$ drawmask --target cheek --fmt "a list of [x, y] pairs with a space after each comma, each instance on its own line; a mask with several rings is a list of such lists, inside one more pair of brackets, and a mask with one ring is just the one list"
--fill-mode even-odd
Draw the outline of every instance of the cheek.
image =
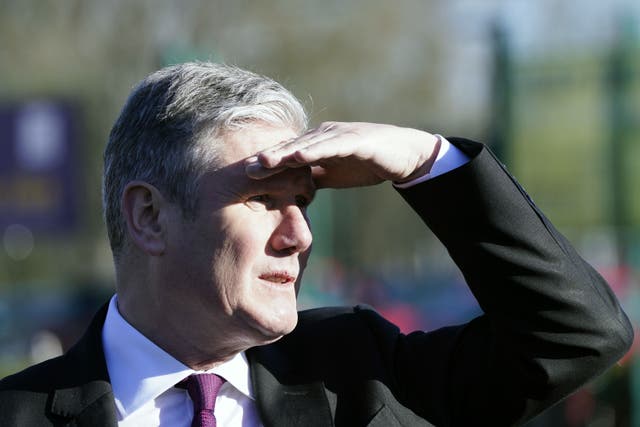
[[273, 220], [268, 213], [251, 213], [243, 215], [237, 215], [232, 225], [227, 228], [226, 232], [227, 238], [234, 247], [238, 260], [257, 257], [266, 254], [268, 250], [269, 240], [274, 228]]
[[273, 228], [272, 218], [266, 213], [247, 211], [244, 206], [235, 206], [225, 212], [221, 227], [213, 238], [218, 242], [214, 264], [214, 272], [218, 278], [222, 274], [228, 281], [224, 283], [230, 283], [229, 279], [236, 283], [251, 280], [253, 276], [261, 273], [265, 266], [268, 256], [269, 241]]
[[264, 252], [264, 245], [259, 242], [259, 238], [254, 234], [243, 232], [238, 233], [228, 233], [220, 251], [216, 255], [214, 263], [214, 268], [222, 271], [225, 275], [237, 277], [248, 274]]

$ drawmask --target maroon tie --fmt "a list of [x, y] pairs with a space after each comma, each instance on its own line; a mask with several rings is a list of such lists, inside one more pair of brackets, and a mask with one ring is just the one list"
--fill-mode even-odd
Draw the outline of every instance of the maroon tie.
[[187, 390], [193, 402], [194, 409], [194, 413], [191, 427], [216, 427], [216, 421], [214, 412], [216, 397], [225, 379], [215, 374], [193, 374], [184, 380], [183, 383]]

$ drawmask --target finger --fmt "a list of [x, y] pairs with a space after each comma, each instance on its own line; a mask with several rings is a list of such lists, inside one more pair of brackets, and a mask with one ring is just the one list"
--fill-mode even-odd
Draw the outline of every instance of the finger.
[[281, 172], [286, 169], [308, 166], [313, 166], [312, 170], [316, 171], [320, 180], [324, 180], [325, 173], [324, 169], [316, 164], [327, 158], [332, 158], [344, 156], [348, 152], [342, 151], [339, 143], [328, 142], [328, 138], [307, 148], [295, 151], [285, 156], [282, 156], [277, 163], [270, 163], [264, 161], [268, 154], [264, 152], [246, 159], [245, 172], [251, 179], [263, 179]]
[[312, 164], [333, 158], [342, 158], [350, 156], [362, 157], [364, 153], [360, 153], [361, 149], [350, 136], [340, 135], [319, 141], [293, 153], [292, 156], [297, 163]]
[[287, 166], [283, 166], [272, 168], [267, 168], [262, 165], [259, 162], [255, 161], [246, 164], [245, 168], [245, 172], [250, 178], [255, 179], [263, 179], [279, 173], [288, 168]]
[[325, 128], [318, 128], [312, 130], [297, 138], [292, 139], [271, 147], [257, 154], [259, 162], [264, 166], [268, 168], [277, 167], [286, 164], [293, 167], [297, 162], [296, 158], [294, 154], [305, 149], [314, 144], [333, 138], [336, 135]]
[[258, 153], [258, 161], [264, 166], [270, 168], [280, 166], [284, 164], [297, 162], [295, 155], [296, 153], [306, 149], [311, 145], [318, 143], [330, 138], [329, 134], [316, 136], [293, 141], [281, 146], [266, 150], [262, 152]]
[[326, 188], [331, 187], [330, 182], [326, 182], [329, 175], [324, 167], [320, 166], [312, 166], [311, 168], [313, 181], [317, 189]]
[[285, 140], [284, 140], [272, 146], [270, 146], [254, 154], [253, 158], [256, 158], [263, 153], [275, 151], [279, 150], [288, 145], [293, 141], [297, 139], [297, 137], [296, 137]]

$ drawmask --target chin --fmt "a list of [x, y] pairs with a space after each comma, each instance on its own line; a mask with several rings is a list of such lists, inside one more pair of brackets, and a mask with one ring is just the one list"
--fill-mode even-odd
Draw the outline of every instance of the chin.
[[297, 324], [297, 312], [293, 310], [293, 313], [284, 313], [274, 314], [268, 319], [263, 318], [261, 319], [256, 319], [254, 324], [255, 328], [266, 342], [267, 343], [275, 341], [290, 333], [294, 329]]

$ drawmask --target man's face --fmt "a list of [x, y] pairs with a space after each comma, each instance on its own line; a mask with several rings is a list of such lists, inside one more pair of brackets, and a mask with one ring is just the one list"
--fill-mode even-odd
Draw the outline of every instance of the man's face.
[[177, 214], [169, 229], [167, 259], [175, 264], [170, 270], [174, 276], [168, 281], [174, 285], [164, 291], [180, 314], [175, 320], [184, 328], [220, 328], [232, 338], [268, 342], [290, 332], [297, 323], [296, 297], [302, 274], [310, 252], [312, 237], [305, 209], [313, 198], [315, 189], [309, 167], [287, 170], [262, 180], [252, 180], [244, 173], [245, 159], [260, 151], [297, 135], [290, 129], [257, 124], [248, 128], [223, 135], [221, 145], [221, 168], [204, 176], [200, 184], [197, 216], [194, 221], [179, 220]]

